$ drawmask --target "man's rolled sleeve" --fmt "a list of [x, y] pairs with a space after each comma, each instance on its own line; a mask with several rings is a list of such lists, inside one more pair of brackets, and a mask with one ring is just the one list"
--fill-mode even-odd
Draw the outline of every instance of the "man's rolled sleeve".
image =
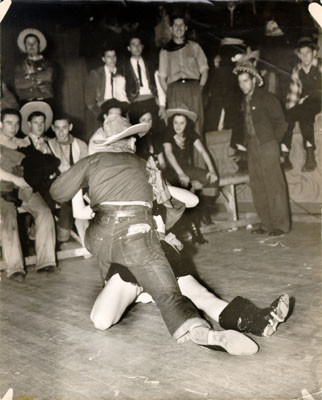
[[202, 74], [204, 71], [209, 69], [208, 63], [204, 52], [198, 43], [194, 43], [194, 48], [195, 58], [197, 62], [199, 69], [200, 74]]
[[53, 183], [50, 188], [50, 194], [52, 199], [59, 203], [66, 202], [72, 199], [77, 192], [82, 188], [87, 186], [87, 180], [89, 165], [90, 167], [89, 156], [79, 161], [74, 165], [70, 169], [59, 176]]

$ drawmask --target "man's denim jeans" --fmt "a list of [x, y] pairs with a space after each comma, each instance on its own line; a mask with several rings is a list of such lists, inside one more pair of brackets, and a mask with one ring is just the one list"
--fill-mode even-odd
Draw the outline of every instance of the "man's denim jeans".
[[[177, 339], [183, 336], [192, 328], [198, 326], [208, 326], [206, 321], [200, 318], [199, 312], [188, 298], [182, 296], [171, 268], [162, 250], [156, 233], [153, 227], [153, 220], [151, 212], [148, 208], [139, 206], [121, 207], [99, 206], [95, 216], [86, 232], [85, 239], [85, 244], [88, 250], [98, 258], [99, 262], [106, 267], [105, 272], [107, 272], [109, 267], [112, 262], [126, 266], [135, 277], [140, 285], [153, 297], [172, 336]], [[131, 216], [123, 217], [117, 217], [112, 213], [118, 210], [131, 211]]]

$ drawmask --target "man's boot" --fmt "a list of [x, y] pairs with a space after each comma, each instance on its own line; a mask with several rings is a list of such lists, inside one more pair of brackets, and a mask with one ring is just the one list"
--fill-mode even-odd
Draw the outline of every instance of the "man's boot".
[[282, 169], [283, 167], [284, 171], [288, 171], [293, 169], [293, 166], [290, 160], [289, 159], [289, 152], [282, 152], [282, 154], [284, 161], [282, 164]]
[[302, 172], [309, 172], [314, 171], [317, 166], [316, 159], [315, 161], [315, 156], [313, 147], [308, 147], [306, 150], [306, 161], [303, 167], [302, 168]]
[[274, 334], [279, 323], [283, 323], [289, 311], [289, 297], [287, 294], [283, 294], [276, 299], [268, 308], [260, 308], [247, 299], [239, 296], [233, 299], [220, 314], [219, 319], [220, 325], [225, 329], [233, 329], [242, 332], [251, 333], [257, 336], [270, 336]]

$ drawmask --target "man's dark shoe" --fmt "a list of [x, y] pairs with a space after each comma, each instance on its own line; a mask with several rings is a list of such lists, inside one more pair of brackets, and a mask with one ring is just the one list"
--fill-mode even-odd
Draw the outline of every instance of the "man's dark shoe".
[[57, 267], [54, 265], [49, 265], [51, 266], [47, 266], [37, 270], [36, 272], [39, 273], [46, 273], [50, 274], [54, 273], [58, 271]]
[[268, 231], [265, 231], [265, 230], [261, 228], [258, 228], [253, 230], [252, 229], [251, 234], [264, 234]]
[[19, 282], [23, 282], [25, 278], [25, 273], [22, 271], [18, 271], [9, 276], [9, 279], [15, 281]]
[[284, 234], [286, 232], [281, 231], [283, 230], [277, 229], [275, 229], [269, 233], [269, 236], [280, 236]]
[[225, 329], [234, 329], [242, 332], [251, 333], [258, 336], [272, 336], [276, 331], [278, 324], [284, 322], [289, 312], [289, 297], [287, 294], [283, 294], [273, 301], [273, 303], [268, 307], [263, 309], [258, 307], [249, 300], [239, 296], [232, 300], [222, 312], [219, 317], [219, 324]]
[[289, 152], [284, 152], [282, 153], [284, 161], [282, 164], [281, 163], [283, 169], [285, 170], [283, 171], [288, 171], [293, 169], [293, 166], [290, 160], [289, 159]]
[[317, 165], [313, 148], [307, 148], [306, 151], [306, 160], [304, 165], [302, 168], [302, 172], [311, 172], [315, 170], [317, 166]]

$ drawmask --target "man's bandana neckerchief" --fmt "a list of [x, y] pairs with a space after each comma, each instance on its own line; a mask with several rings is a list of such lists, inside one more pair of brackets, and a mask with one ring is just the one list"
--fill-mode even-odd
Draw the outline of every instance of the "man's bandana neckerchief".
[[164, 47], [165, 50], [171, 52], [176, 51], [182, 48], [186, 45], [187, 41], [188, 40], [184, 39], [184, 42], [180, 44], [175, 43], [173, 40], [170, 40]]

